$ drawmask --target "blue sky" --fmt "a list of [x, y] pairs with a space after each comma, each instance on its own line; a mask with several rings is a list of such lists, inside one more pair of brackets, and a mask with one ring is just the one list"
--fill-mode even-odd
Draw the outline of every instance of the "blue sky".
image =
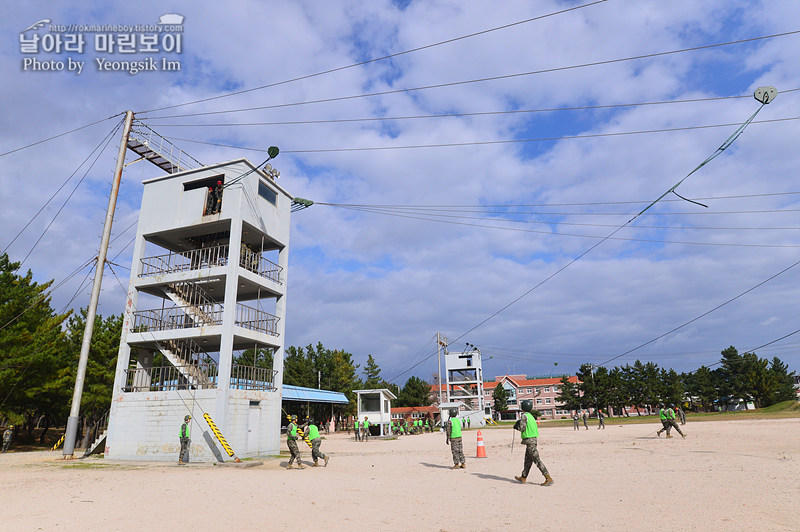
[[[582, 362], [601, 363], [653, 339], [731, 299], [795, 263], [799, 259], [797, 119], [798, 104], [800, 35], [580, 68], [564, 68], [800, 30], [800, 6], [795, 2], [614, 0], [360, 66], [237, 95], [155, 112], [145, 111], [284, 81], [518, 22], [582, 5], [550, 0], [532, 3], [394, 2], [228, 2], [211, 6], [185, 2], [107, 5], [101, 11], [75, 2], [2, 5], [0, 154], [129, 109], [147, 123], [207, 164], [245, 156], [259, 163], [266, 155], [244, 149], [280, 145], [281, 184], [292, 194], [327, 204], [418, 206], [414, 214], [380, 208], [382, 214], [318, 204], [292, 217], [286, 344], [322, 343], [352, 352], [361, 364], [373, 353], [387, 378], [428, 377], [435, 371], [434, 334], [457, 338], [564, 267], [691, 171], [733, 132], [737, 126], [696, 127], [742, 123], [760, 105], [749, 96], [758, 86], [773, 85], [782, 93], [754, 122], [731, 148], [677, 189], [687, 198], [702, 198], [708, 209], [684, 201], [663, 201], [616, 235], [629, 240], [608, 240], [459, 341], [480, 346], [487, 357], [486, 374], [571, 372]], [[80, 54], [87, 62], [83, 73], [23, 71], [20, 31], [45, 17], [59, 24], [155, 24], [163, 13], [184, 14], [183, 53], [164, 56], [181, 62], [181, 72], [97, 72], [92, 49]], [[681, 371], [716, 362], [725, 347], [754, 348], [797, 330], [800, 267], [792, 269], [718, 310], [610, 364], [647, 360]], [[116, 118], [31, 148], [0, 157], [0, 219], [7, 244], [115, 125]], [[61, 281], [97, 251], [118, 139], [116, 135], [24, 265], [39, 279]], [[133, 228], [111, 245], [118, 279], [107, 273], [100, 311], [106, 314], [123, 310]], [[159, 174], [156, 168], [136, 163], [124, 171], [115, 235], [137, 220], [142, 180]], [[84, 167], [8, 250], [14, 260], [23, 259], [75, 184]], [[202, 113], [306, 102], [552, 69], [557, 71], [432, 89], [225, 114]], [[54, 305], [86, 306], [89, 290], [78, 290], [85, 269], [53, 294]], [[800, 370], [799, 334], [758, 351], [760, 356], [778, 356]], [[310, 150], [455, 144], [463, 146], [317, 152]], [[586, 109], [591, 107], [677, 100], [693, 102]], [[341, 120], [439, 115], [459, 116], [376, 121]], [[506, 114], [472, 114], [564, 108], [573, 110]], [[498, 141], [567, 137], [583, 138], [489, 144]], [[676, 131], [612, 136], [607, 134], [665, 129]], [[247, 125], [251, 123], [321, 121], [326, 123]], [[228, 144], [240, 148], [194, 143], [187, 140]]]

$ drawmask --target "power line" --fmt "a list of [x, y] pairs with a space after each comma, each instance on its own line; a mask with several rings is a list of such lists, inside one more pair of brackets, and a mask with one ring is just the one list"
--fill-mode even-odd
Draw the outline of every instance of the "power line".
[[611, 362], [627, 355], [658, 340], [691, 324], [751, 292], [800, 264], [800, 261], [798, 261], [776, 273], [752, 287], [744, 291], [709, 310], [696, 317], [689, 320], [676, 327], [621, 354], [617, 355], [598, 365], [603, 366]]
[[124, 115], [124, 113], [118, 113], [118, 114], [99, 120], [93, 122], [68, 131], [47, 138], [3, 153], [0, 153], [0, 157], [2, 157], [49, 141], [69, 134], [89, 127], [114, 118], [118, 116]]
[[[108, 139], [113, 136], [122, 123], [120, 121], [98, 144], [86, 157], [73, 172], [50, 197], [35, 214], [4, 248], [2, 252], [6, 252], [9, 248], [45, 209], [58, 194], [72, 179], [80, 169], [103, 144], [105, 141], [107, 146]], [[78, 184], [86, 177], [85, 173]], [[74, 195], [75, 188], [73, 192]]]
[[514, 22], [461, 36], [433, 43], [403, 51], [323, 71], [256, 87], [232, 92], [221, 95], [191, 101], [173, 105], [143, 111], [139, 113], [147, 113], [180, 107], [229, 97], [273, 87], [332, 73], [392, 58], [443, 45], [504, 29], [562, 14], [605, 2], [606, 0], [598, 0], [589, 3]]
[[[739, 126], [743, 123], [726, 123], [720, 124], [667, 128], [622, 132], [570, 135], [555, 137], [545, 137], [525, 139], [508, 139], [489, 141], [481, 141], [393, 146], [382, 146], [347, 148], [331, 148], [311, 149], [281, 150], [281, 153], [288, 154], [347, 152], [380, 151], [386, 150], [432, 148], [459, 147], [486, 145], [497, 145], [536, 142], [570, 140], [635, 135], [642, 134], [663, 133]], [[242, 146], [176, 137], [165, 137], [167, 140], [185, 142], [259, 152], [267, 152], [267, 149]], [[752, 124], [763, 124], [799, 120], [800, 116], [753, 121]]]
[[617, 63], [710, 49], [758, 41], [792, 35], [800, 33], [800, 29], [788, 32], [693, 47], [627, 57], [545, 69], [459, 81], [407, 88], [312, 100], [218, 111], [212, 111], [153, 117], [151, 119], [168, 119], [181, 117], [214, 115], [290, 107], [315, 104], [345, 101], [363, 98], [415, 92], [439, 88], [444, 88], [528, 76]]
[[[395, 121], [424, 119], [508, 115], [569, 111], [609, 109], [632, 107], [704, 102], [751, 98], [752, 94], [747, 95], [727, 96], [643, 102], [548, 108], [477, 112], [449, 113], [387, 117], [370, 117], [316, 120], [276, 121], [261, 122], [229, 123], [198, 123], [194, 124], [154, 123], [148, 121], [148, 125], [155, 127], [229, 127], [252, 126], [299, 125], [335, 124], [344, 123]], [[780, 91], [781, 94], [798, 91], [799, 88]]]
[[[370, 212], [390, 216], [457, 225], [495, 229], [509, 231], [522, 232], [540, 234], [551, 236], [561, 236], [600, 239], [600, 243], [606, 240], [614, 240], [653, 243], [661, 243], [704, 246], [735, 247], [778, 248], [795, 248], [800, 247], [800, 245], [788, 244], [783, 245], [777, 244], [720, 243], [708, 242], [675, 241], [654, 239], [632, 238], [581, 234], [560, 232], [544, 231], [512, 227], [506, 227], [438, 219], [421, 216], [388, 213], [363, 209], [351, 208], [349, 209], [364, 212]], [[620, 226], [614, 226], [618, 228], [611, 235], [628, 226], [626, 225]]]

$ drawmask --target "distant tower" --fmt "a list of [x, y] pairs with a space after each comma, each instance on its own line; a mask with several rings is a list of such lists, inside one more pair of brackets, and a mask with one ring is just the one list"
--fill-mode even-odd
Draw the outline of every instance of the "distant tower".
[[482, 366], [482, 354], [476, 347], [471, 350], [459, 353], [451, 352], [445, 352], [446, 385], [447, 403], [460, 402], [464, 404], [468, 413], [480, 414], [481, 420], [485, 414]]
[[275, 183], [273, 176], [256, 169], [248, 160], [242, 159], [175, 173], [145, 181], [116, 373], [105, 457], [117, 459], [178, 460], [178, 430], [186, 414], [191, 415], [191, 460], [228, 459], [215, 443], [202, 413], [208, 413], [238, 456], [279, 453], [289, 231], [292, 196]]

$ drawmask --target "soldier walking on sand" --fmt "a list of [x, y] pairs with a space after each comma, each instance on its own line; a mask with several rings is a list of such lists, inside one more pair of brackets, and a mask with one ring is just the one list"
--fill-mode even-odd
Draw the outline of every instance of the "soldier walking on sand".
[[681, 426], [686, 424], [686, 416], [685, 412], [680, 405], [676, 405], [676, 412], [680, 421]]
[[190, 422], [192, 418], [189, 414], [184, 417], [184, 422], [181, 426], [179, 433], [180, 449], [178, 464], [184, 464], [189, 462], [190, 454], [189, 455], [190, 443]]
[[521, 475], [514, 478], [519, 482], [525, 483], [532, 465], [535, 464], [544, 477], [544, 481], [539, 485], [544, 486], [551, 486], [554, 482], [545, 465], [541, 462], [537, 448], [538, 430], [538, 426], [535, 418], [531, 413], [533, 406], [533, 400], [523, 400], [521, 403], [523, 414], [514, 426], [515, 430], [521, 430], [522, 444], [526, 446], [524, 465]]
[[361, 441], [361, 424], [360, 420], [356, 417], [354, 417], [354, 422], [353, 420], [354, 427], [355, 441]]
[[578, 412], [576, 409], [573, 414], [573, 430], [579, 430], [579, 419]]
[[583, 414], [582, 417], [584, 426], [587, 431], [588, 429], [588, 412], [587, 410], [583, 410]]
[[663, 404], [659, 406], [659, 417], [663, 427], [656, 432], [656, 433], [659, 438], [662, 432], [666, 431], [667, 435], [667, 438], [670, 438], [670, 429], [671, 427], [668, 422], [667, 417], [667, 413], [665, 409]]
[[445, 425], [446, 443], [450, 445], [454, 464], [451, 469], [465, 468], [465, 457], [463, 451], [462, 435], [461, 426], [461, 421], [458, 417], [458, 410], [452, 407], [449, 411], [449, 418]]
[[599, 423], [598, 428], [599, 429], [604, 429], [605, 427], [604, 418], [605, 416], [602, 410], [598, 408], [597, 414]]
[[293, 414], [290, 419], [290, 423], [287, 427], [287, 443], [290, 453], [290, 458], [286, 470], [294, 468], [292, 464], [296, 461], [298, 469], [304, 469], [301, 459], [299, 449], [297, 443], [298, 435], [297, 416]]
[[[670, 427], [673, 428], [684, 438], [686, 437], [679, 427], [676, 421], [676, 415], [674, 410], [670, 407], [667, 411], [667, 421]], [[671, 437], [668, 429], [667, 436], [668, 438]]]

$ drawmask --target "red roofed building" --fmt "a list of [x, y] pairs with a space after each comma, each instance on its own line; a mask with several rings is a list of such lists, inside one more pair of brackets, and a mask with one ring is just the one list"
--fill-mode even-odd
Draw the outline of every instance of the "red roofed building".
[[418, 406], [416, 407], [391, 407], [391, 415], [392, 421], [397, 422], [403, 420], [410, 422], [413, 420], [430, 418], [435, 423], [439, 421], [440, 412], [437, 406]]
[[[567, 417], [571, 415], [570, 411], [562, 408], [562, 404], [557, 401], [560, 391], [561, 377], [528, 379], [526, 375], [505, 375], [496, 377], [494, 381], [483, 382], [484, 397], [487, 416], [491, 414], [495, 419], [516, 419], [521, 412], [520, 401], [527, 399], [532, 399], [535, 409], [541, 413], [542, 418], [549, 419], [557, 419], [563, 416]], [[499, 413], [494, 410], [493, 392], [498, 385], [505, 387], [508, 393], [508, 410]], [[431, 390], [438, 404], [438, 385], [433, 385]], [[569, 376], [569, 382], [578, 383], [577, 376]]]

